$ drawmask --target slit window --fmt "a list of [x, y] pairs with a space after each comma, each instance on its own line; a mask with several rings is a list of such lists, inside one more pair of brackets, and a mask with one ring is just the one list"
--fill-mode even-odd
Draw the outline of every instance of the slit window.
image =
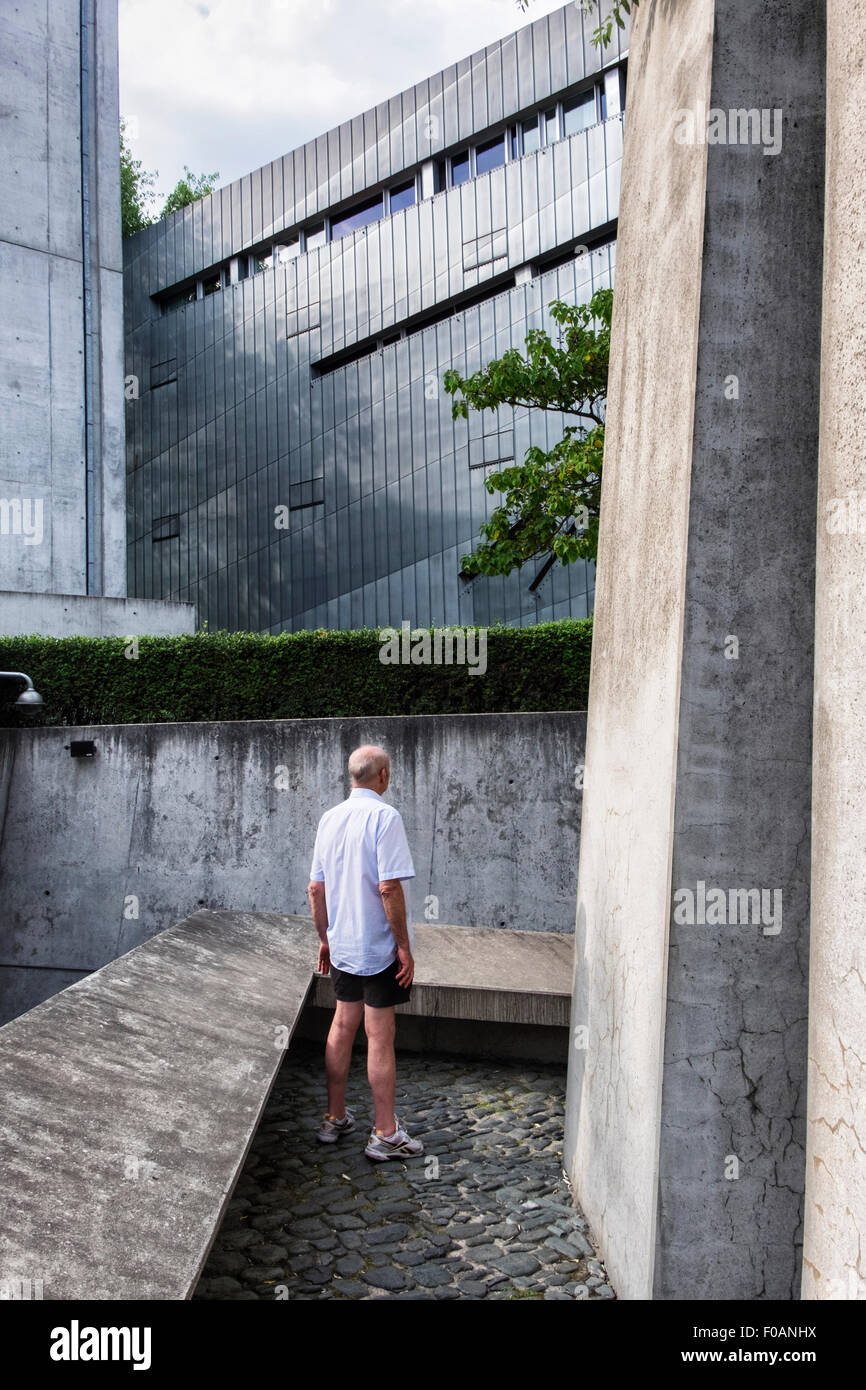
[[166, 312], [176, 310], [186, 306], [187, 304], [195, 302], [197, 296], [196, 285], [194, 284], [187, 288], [172, 295], [162, 302]]
[[565, 105], [563, 109], [564, 123], [564, 134], [568, 136], [579, 132], [596, 123], [596, 98], [595, 87]]
[[172, 514], [154, 520], [152, 526], [152, 542], [155, 543], [179, 537], [180, 531], [180, 519], [179, 514]]
[[451, 160], [451, 177], [452, 185], [455, 186], [468, 181], [470, 177], [470, 151], [466, 150], [457, 155], [453, 156]]
[[389, 213], [395, 213], [415, 204], [415, 180], [406, 183], [391, 189], [389, 193]]
[[500, 135], [494, 139], [486, 142], [478, 147], [476, 151], [476, 174], [480, 175], [505, 163], [505, 143], [504, 136]]
[[324, 477], [320, 476], [290, 485], [289, 492], [289, 511], [302, 509], [323, 504], [324, 498]]
[[523, 148], [523, 154], [528, 154], [537, 151], [540, 147], [539, 122], [537, 116], [532, 119], [523, 122], [521, 131]]
[[[332, 219], [331, 224], [331, 240], [337, 240], [382, 218], [383, 214], [383, 200], [381, 194], [376, 197], [350, 209], [341, 215]], [[308, 238], [308, 246], [311, 244]]]

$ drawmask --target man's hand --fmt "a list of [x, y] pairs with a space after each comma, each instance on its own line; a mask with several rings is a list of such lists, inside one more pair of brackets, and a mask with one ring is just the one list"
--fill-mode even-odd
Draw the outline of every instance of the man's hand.
[[322, 975], [328, 975], [330, 971], [330, 953], [327, 943], [323, 942], [320, 946], [318, 955], [317, 972]]
[[379, 890], [387, 920], [395, 940], [399, 968], [395, 977], [398, 984], [406, 989], [411, 985], [414, 975], [414, 965], [406, 919], [406, 909], [402, 883], [399, 879], [379, 881]]
[[398, 985], [407, 989], [413, 982], [415, 965], [411, 950], [406, 946], [398, 946], [397, 953], [399, 968], [395, 978]]

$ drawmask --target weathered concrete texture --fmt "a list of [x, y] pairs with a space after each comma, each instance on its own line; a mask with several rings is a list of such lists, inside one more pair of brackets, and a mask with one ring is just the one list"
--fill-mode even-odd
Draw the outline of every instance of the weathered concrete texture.
[[[381, 742], [391, 753], [393, 778], [387, 798], [403, 815], [417, 874], [407, 893], [412, 919], [531, 931], [571, 933], [575, 887], [573, 847], [579, 837], [581, 793], [574, 788], [574, 768], [583, 755], [585, 716], [580, 713], [545, 713], [36, 729], [0, 732], [0, 747], [13, 743], [15, 759], [0, 847], [4, 924], [0, 967], [93, 970], [201, 906], [257, 911], [308, 913], [307, 886], [316, 825], [321, 813], [347, 795], [345, 768], [350, 750], [361, 743]], [[72, 759], [66, 748], [71, 739], [94, 739], [94, 759]]]
[[[866, 435], [863, 364], [866, 359], [866, 269], [862, 255], [866, 234], [866, 151], [863, 140], [863, 75], [866, 70], [866, 5], [829, 0], [828, 19], [827, 168], [817, 562], [808, 1103], [803, 1298], [866, 1299], [866, 997], [864, 809], [866, 805], [866, 673], [863, 661], [863, 635], [866, 625], [866, 507], [864, 503], [863, 460]], [[846, 525], [837, 531], [841, 501]]]
[[308, 931], [256, 915], [202, 913], [170, 929], [0, 1029], [0, 1078], [4, 1099], [0, 1160], [5, 1176], [0, 1197], [0, 1278], [42, 1281], [46, 1300], [184, 1299], [190, 1295], [247, 1152], [310, 983]]
[[171, 636], [194, 632], [196, 627], [196, 610], [193, 604], [162, 601], [63, 594], [19, 593], [4, 590], [0, 595], [0, 635], [18, 635], [37, 634], [57, 637], [76, 636], [130, 636], [134, 635]]
[[[400, 1008], [401, 1017], [412, 1015], [473, 1020], [507, 1024], [534, 1024], [560, 1028], [568, 1026], [574, 965], [573, 938], [561, 934], [419, 924], [413, 928], [416, 965], [412, 999]], [[318, 976], [312, 1004], [334, 1007], [333, 987], [329, 979]]]
[[85, 8], [93, 22], [88, 66], [90, 88], [85, 121], [89, 174], [90, 234], [85, 248], [82, 237], [81, 0], [23, 1], [0, 12], [0, 76], [6, 109], [0, 137], [0, 271], [0, 500], [42, 506], [41, 540], [31, 543], [14, 519], [0, 536], [0, 588], [31, 592], [83, 594], [86, 590], [84, 410], [85, 387], [83, 270], [86, 258], [91, 272], [93, 365], [89, 401], [94, 453], [95, 592], [125, 595], [125, 489], [121, 255], [118, 152], [117, 0], [91, 0]]
[[573, 1022], [589, 1028], [588, 1046], [571, 1053], [565, 1156], [576, 1192], [594, 1226], [620, 1297], [650, 1297], [654, 1260], [659, 1114], [677, 714], [704, 205], [706, 146], [673, 144], [670, 132], [674, 112], [710, 95], [713, 3], [642, 4], [636, 13], [629, 64], [626, 141], [607, 413], [607, 427], [579, 883]]
[[[767, 156], [760, 144], [709, 146], [685, 607], [672, 884], [674, 891], [700, 881], [728, 888], [758, 888], [781, 894], [779, 923], [671, 926], [660, 1165], [656, 1292], [661, 1297], [796, 1299], [801, 1265], [808, 957], [811, 704], [824, 156], [825, 40], [823, 8], [807, 0], [785, 0], [745, 7], [737, 0], [716, 0], [711, 106], [726, 112], [742, 108], [781, 113], [781, 151]], [[739, 399], [727, 399], [725, 384], [731, 373], [739, 380]], [[740, 642], [737, 659], [725, 659], [729, 634]], [[796, 354], [778, 349], [795, 342]]]
[[[572, 1171], [617, 1287], [629, 1297], [732, 1299], [797, 1297], [803, 1185], [812, 641], [824, 122], [824, 14], [808, 0], [745, 7], [736, 0], [696, 0], [686, 5], [649, 4], [638, 11], [630, 62], [627, 138], [608, 436], [587, 770], [586, 825], [581, 865], [575, 1020], [591, 1024], [588, 1052], [574, 1056]], [[670, 894], [707, 885], [781, 894], [780, 930], [753, 923], [670, 925]], [[677, 143], [680, 110], [692, 110], [702, 138], [709, 110], [781, 113], [781, 150], [769, 155], [759, 143]]]

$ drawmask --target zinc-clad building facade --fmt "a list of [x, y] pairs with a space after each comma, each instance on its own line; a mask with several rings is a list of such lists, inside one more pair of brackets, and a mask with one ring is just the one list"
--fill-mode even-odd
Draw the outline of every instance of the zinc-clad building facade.
[[192, 600], [210, 628], [280, 631], [453, 623], [526, 623], [592, 611], [592, 566], [529, 565], [507, 578], [460, 580], [459, 567], [495, 503], [483, 478], [536, 443], [554, 444], [568, 418], [506, 407], [455, 422], [441, 379], [450, 366], [466, 375], [523, 340], [531, 327], [553, 328], [545, 309], [553, 298], [583, 302], [612, 279], [621, 156], [627, 30], [599, 53], [589, 38], [598, 21], [571, 3], [134, 236], [125, 248], [126, 371], [138, 380], [138, 397], [126, 404], [130, 594]]

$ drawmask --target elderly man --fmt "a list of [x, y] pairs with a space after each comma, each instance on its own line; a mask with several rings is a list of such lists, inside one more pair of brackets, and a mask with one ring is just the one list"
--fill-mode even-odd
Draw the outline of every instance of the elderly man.
[[328, 1109], [316, 1138], [330, 1144], [355, 1128], [353, 1114], [345, 1109], [345, 1095], [354, 1039], [363, 1013], [368, 1045], [368, 1077], [374, 1103], [374, 1126], [364, 1153], [375, 1162], [423, 1154], [423, 1144], [409, 1136], [395, 1116], [395, 1005], [409, 1001], [414, 967], [402, 880], [416, 876], [400, 814], [382, 799], [390, 781], [390, 759], [380, 746], [363, 746], [353, 751], [347, 764], [352, 786], [350, 797], [324, 814], [318, 826], [310, 876], [309, 899], [320, 942], [317, 971], [332, 975], [337, 1003], [326, 1046]]

